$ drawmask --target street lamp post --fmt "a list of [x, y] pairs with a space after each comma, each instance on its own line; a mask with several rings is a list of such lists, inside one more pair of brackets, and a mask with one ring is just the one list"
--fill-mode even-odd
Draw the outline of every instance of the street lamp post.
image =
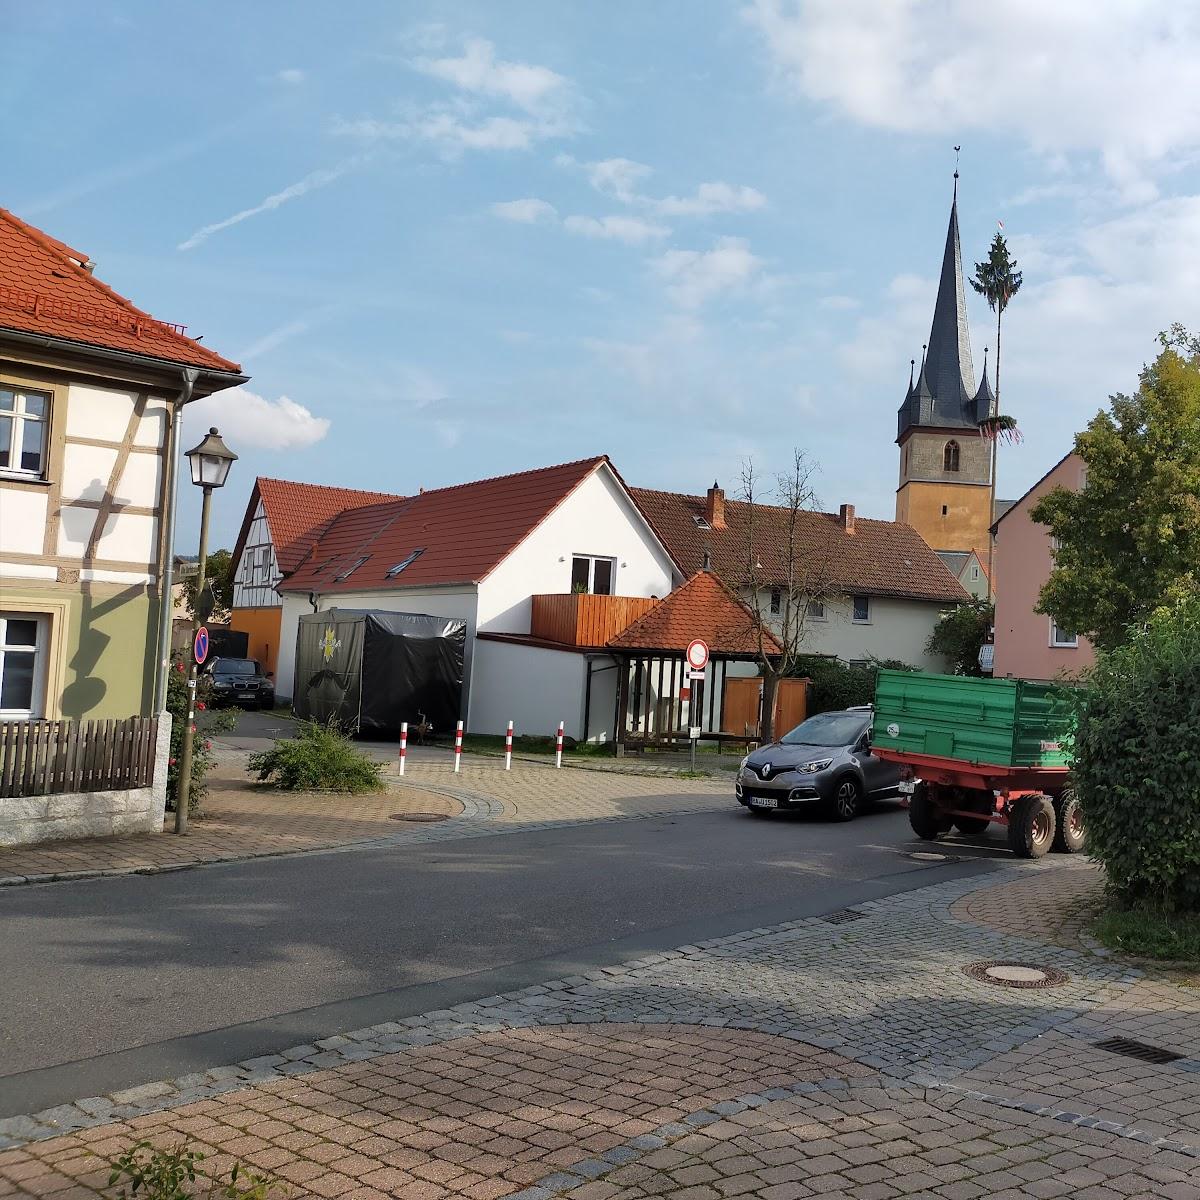
[[239, 457], [224, 444], [214, 426], [201, 443], [186, 453], [190, 466], [192, 483], [203, 489], [198, 575], [196, 581], [196, 602], [194, 606], [192, 649], [187, 686], [187, 710], [179, 759], [178, 784], [176, 794], [175, 834], [187, 834], [187, 827], [194, 737], [198, 667], [194, 651], [196, 636], [201, 624], [201, 607], [206, 578], [206, 565], [211, 492], [225, 485], [231, 465]]

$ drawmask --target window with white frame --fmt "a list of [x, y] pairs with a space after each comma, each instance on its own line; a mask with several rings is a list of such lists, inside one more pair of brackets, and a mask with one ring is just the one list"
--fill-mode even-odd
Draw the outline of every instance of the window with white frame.
[[271, 577], [270, 565], [271, 559], [271, 550], [269, 546], [262, 546], [258, 552], [258, 567], [261, 577], [264, 582], [269, 582]]
[[1051, 617], [1050, 622], [1050, 646], [1057, 648], [1073, 648], [1078, 646], [1078, 637], [1076, 633], [1063, 629]]
[[37, 477], [43, 477], [46, 469], [50, 405], [50, 397], [44, 394], [0, 387], [0, 472]]
[[47, 617], [40, 614], [16, 612], [0, 612], [0, 720], [39, 718], [44, 712], [44, 687]]
[[571, 587], [573, 592], [583, 592], [599, 595], [611, 595], [615, 573], [615, 561], [614, 558], [575, 554], [572, 561]]
[[826, 613], [824, 600], [809, 600], [806, 607], [806, 614], [809, 619], [818, 621], [826, 619]]
[[853, 621], [861, 623], [866, 623], [870, 621], [870, 600], [868, 596], [864, 595], [852, 595], [852, 613]]
[[980, 577], [980, 569], [978, 565], [972, 565], [970, 577], [972, 581], [978, 581]]

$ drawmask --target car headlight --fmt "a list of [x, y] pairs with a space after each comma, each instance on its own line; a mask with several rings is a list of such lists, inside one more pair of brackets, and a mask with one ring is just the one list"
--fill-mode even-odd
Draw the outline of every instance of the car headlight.
[[826, 758], [811, 761], [802, 765], [801, 770], [804, 773], [817, 773], [829, 767], [834, 759], [831, 758]]
[[749, 755], [742, 757], [739, 763], [739, 771], [745, 768], [748, 762]]

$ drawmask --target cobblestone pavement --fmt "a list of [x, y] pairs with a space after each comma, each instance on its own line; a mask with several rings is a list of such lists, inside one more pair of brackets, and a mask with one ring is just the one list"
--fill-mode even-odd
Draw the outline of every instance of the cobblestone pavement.
[[[390, 776], [387, 792], [370, 796], [287, 795], [245, 786], [245, 750], [225, 749], [221, 770], [212, 778], [202, 817], [191, 821], [186, 839], [147, 833], [120, 838], [49, 842], [35, 846], [0, 850], [0, 885], [91, 877], [99, 873], [126, 873], [366, 844], [401, 844], [551, 827], [577, 822], [630, 818], [725, 807], [733, 803], [731, 782], [575, 771], [539, 764], [516, 763], [509, 773], [494, 759], [468, 760], [457, 775], [448, 757], [412, 764], [403, 780]], [[437, 824], [397, 823], [393, 814], [427, 812], [454, 818]]]
[[[96, 1159], [143, 1137], [164, 1145], [186, 1138], [215, 1152], [217, 1168], [236, 1158], [291, 1182], [295, 1195], [414, 1198], [629, 1200], [642, 1197], [706, 1200], [743, 1195], [768, 1200], [820, 1195], [871, 1200], [909, 1195], [971, 1200], [977, 1197], [1200, 1198], [1200, 992], [1144, 976], [1113, 959], [1035, 939], [1033, 875], [1069, 879], [1083, 867], [1056, 858], [1006, 868], [985, 881], [994, 901], [1010, 886], [1016, 932], [968, 922], [959, 916], [978, 879], [943, 883], [820, 917], [754, 930], [173, 1080], [0, 1123], [13, 1148], [0, 1154], [0, 1194], [83, 1196], [98, 1178]], [[1025, 990], [978, 982], [962, 969], [980, 959], [1056, 967], [1069, 977], [1058, 987]], [[1181, 1055], [1176, 1061], [1152, 1065], [1094, 1045], [1113, 1036], [1132, 1038]]]

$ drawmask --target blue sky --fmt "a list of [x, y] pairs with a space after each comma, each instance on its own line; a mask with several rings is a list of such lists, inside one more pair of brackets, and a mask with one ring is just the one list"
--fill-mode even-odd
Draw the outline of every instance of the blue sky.
[[[1026, 441], [1001, 453], [1000, 493], [1016, 496], [1057, 460], [1111, 391], [1131, 389], [1160, 329], [1176, 319], [1200, 326], [1200, 19], [1194, 6], [1147, 0], [976, 3], [972, 0], [664, 0], [357, 3], [44, 3], [0, 9], [5, 206], [94, 257], [101, 278], [161, 318], [184, 323], [253, 376], [248, 388], [195, 406], [190, 432], [215, 421], [242, 458], [215, 512], [217, 542], [231, 542], [255, 473], [404, 492], [606, 452], [631, 484], [701, 492], [715, 477], [733, 491], [744, 457], [769, 476], [801, 446], [820, 468], [815, 484], [826, 508], [853, 501], [865, 516], [892, 517], [896, 481], [895, 412], [930, 323], [957, 145], [962, 144], [960, 214], [968, 272], [1002, 219], [1026, 283], [1006, 316], [1003, 407], [1018, 418]], [[976, 367], [995, 336], [986, 306], [969, 296]], [[195, 497], [186, 496], [180, 547], [189, 543]]]

